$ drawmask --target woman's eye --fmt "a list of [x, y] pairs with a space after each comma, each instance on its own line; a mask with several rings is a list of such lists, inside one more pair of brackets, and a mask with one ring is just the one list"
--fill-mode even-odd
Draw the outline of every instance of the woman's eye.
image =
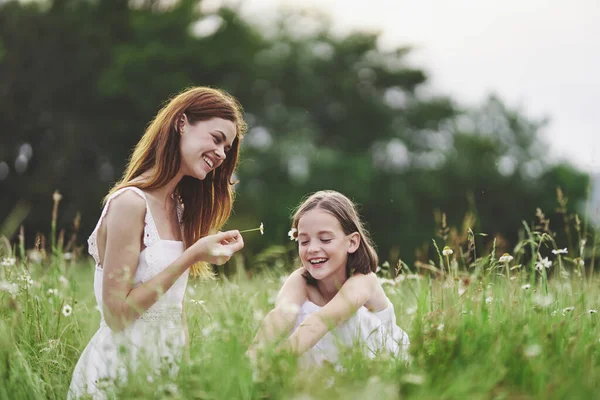
[[322, 239], [320, 240], [324, 243], [328, 243], [331, 242], [332, 239]]
[[303, 246], [308, 244], [308, 241], [302, 241], [298, 242]]

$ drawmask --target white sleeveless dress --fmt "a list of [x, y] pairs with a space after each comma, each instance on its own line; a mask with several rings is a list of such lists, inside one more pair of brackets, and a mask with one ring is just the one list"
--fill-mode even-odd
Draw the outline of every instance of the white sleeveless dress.
[[[408, 349], [410, 344], [408, 335], [397, 325], [393, 304], [388, 300], [388, 305], [385, 309], [378, 312], [372, 312], [363, 306], [350, 318], [323, 336], [320, 341], [300, 357], [301, 365], [308, 367], [328, 363], [338, 365], [340, 348], [360, 346], [367, 357], [372, 358], [379, 354], [384, 353], [409, 361]], [[296, 321], [294, 330], [310, 315], [323, 308], [308, 300], [302, 305]]]
[[[185, 334], [182, 322], [182, 305], [189, 275], [189, 268], [177, 280], [169, 290], [131, 325], [121, 332], [113, 332], [106, 323], [103, 314], [98, 330], [82, 353], [73, 373], [68, 398], [73, 399], [83, 396], [92, 396], [95, 400], [110, 397], [110, 389], [115, 383], [126, 379], [127, 371], [143, 365], [152, 367], [154, 373], [165, 373], [176, 374], [178, 370], [177, 365], [185, 345]], [[136, 187], [127, 187], [116, 192], [109, 198], [96, 227], [88, 240], [89, 252], [96, 262], [94, 282], [94, 291], [98, 307], [102, 315], [102, 300], [103, 270], [100, 265], [96, 239], [98, 230], [112, 200], [125, 191], [130, 190], [141, 196], [146, 202], [145, 226], [143, 240], [145, 248], [141, 251], [137, 268], [134, 278], [134, 287], [153, 278], [183, 253], [184, 245], [181, 241], [164, 240], [160, 238], [144, 192]], [[178, 206], [178, 217], [181, 224], [182, 208]]]

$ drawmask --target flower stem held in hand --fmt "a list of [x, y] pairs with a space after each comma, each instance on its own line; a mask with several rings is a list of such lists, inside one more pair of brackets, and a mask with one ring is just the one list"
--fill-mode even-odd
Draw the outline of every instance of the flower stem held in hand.
[[255, 231], [260, 231], [261, 235], [265, 234], [264, 233], [264, 226], [262, 222], [258, 228], [256, 228], [245, 230], [240, 231], [240, 233], [243, 233]]

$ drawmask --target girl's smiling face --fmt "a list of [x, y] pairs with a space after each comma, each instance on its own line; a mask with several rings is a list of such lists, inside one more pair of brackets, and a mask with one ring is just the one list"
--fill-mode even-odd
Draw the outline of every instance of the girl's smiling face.
[[346, 235], [342, 229], [340, 222], [330, 213], [322, 209], [317, 208], [307, 212], [298, 220], [298, 236], [299, 256], [305, 269], [317, 280], [335, 278], [340, 283], [346, 280], [346, 266], [349, 253], [353, 253], [358, 247], [358, 233]]

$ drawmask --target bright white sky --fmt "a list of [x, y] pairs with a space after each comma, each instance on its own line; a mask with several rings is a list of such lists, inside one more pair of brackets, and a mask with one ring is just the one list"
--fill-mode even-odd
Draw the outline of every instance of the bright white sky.
[[479, 103], [491, 92], [496, 93], [511, 106], [518, 107], [531, 117], [549, 116], [550, 123], [543, 133], [543, 138], [550, 146], [552, 160], [566, 159], [584, 171], [600, 173], [600, 0], [451, 0], [245, 0], [240, 2], [243, 13], [254, 19], [264, 20], [280, 6], [321, 9], [330, 15], [336, 29], [344, 31], [359, 29], [382, 31], [381, 46], [410, 45], [414, 47], [411, 63], [428, 71], [433, 91], [450, 95], [463, 104], [472, 105]]

